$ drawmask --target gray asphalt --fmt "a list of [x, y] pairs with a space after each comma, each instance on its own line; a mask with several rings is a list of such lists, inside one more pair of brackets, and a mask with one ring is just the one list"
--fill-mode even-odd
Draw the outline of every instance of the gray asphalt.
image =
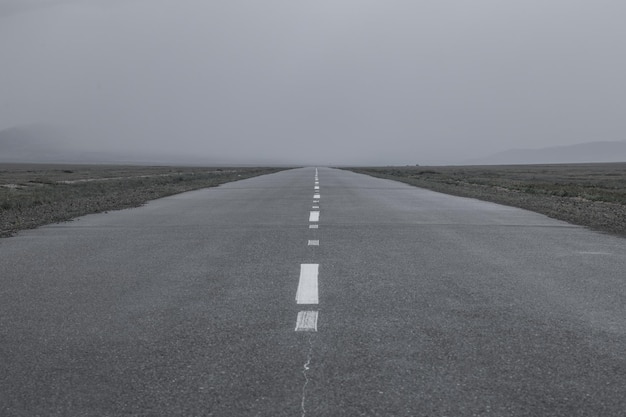
[[[319, 168], [321, 192], [319, 229], [309, 229], [309, 212], [312, 208], [314, 168], [291, 170], [154, 201], [140, 208], [83, 217], [72, 222], [39, 228], [0, 241], [0, 416], [622, 416], [626, 409], [626, 241], [518, 209], [440, 194], [398, 183], [327, 168]], [[319, 263], [319, 306], [298, 306], [294, 300], [302, 263]], [[319, 311], [318, 332], [295, 332], [296, 316], [302, 309]], [[308, 239], [319, 239], [320, 247], [307, 245]]]

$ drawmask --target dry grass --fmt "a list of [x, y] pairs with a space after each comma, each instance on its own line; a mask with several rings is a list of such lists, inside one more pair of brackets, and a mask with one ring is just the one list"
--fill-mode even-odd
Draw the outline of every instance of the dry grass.
[[551, 217], [603, 231], [626, 236], [626, 163], [603, 164], [525, 165], [495, 166], [399, 167], [376, 167], [354, 168], [353, 171], [404, 182], [413, 185], [459, 196], [470, 197], [523, 208], [546, 214]]
[[216, 186], [223, 183], [279, 171], [279, 168], [217, 168], [77, 165], [0, 164], [0, 237], [9, 236], [20, 230], [55, 222], [64, 221], [86, 214], [139, 206], [149, 200], [196, 189]]

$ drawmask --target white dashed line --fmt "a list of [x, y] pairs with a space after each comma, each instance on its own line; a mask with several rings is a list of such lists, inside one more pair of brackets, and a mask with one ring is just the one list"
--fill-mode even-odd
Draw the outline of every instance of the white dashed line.
[[319, 246], [319, 240], [308, 240], [308, 246]]
[[314, 194], [313, 198], [315, 199], [319, 199], [321, 198], [320, 194]]
[[301, 268], [299, 282], [296, 297], [297, 304], [318, 304], [319, 301], [318, 296], [318, 274], [319, 264], [301, 264]]
[[317, 222], [319, 221], [320, 213], [319, 211], [311, 211], [310, 214], [309, 221], [312, 222]]
[[315, 187], [314, 185], [314, 190], [317, 190], [315, 191], [320, 190], [320, 186], [316, 185]]
[[297, 318], [297, 322], [296, 326], [295, 331], [311, 331], [315, 332], [317, 329], [318, 311], [299, 311]]
[[320, 227], [316, 224], [312, 225], [309, 225], [309, 229], [317, 229]]
[[319, 206], [312, 206], [312, 209], [319, 209]]

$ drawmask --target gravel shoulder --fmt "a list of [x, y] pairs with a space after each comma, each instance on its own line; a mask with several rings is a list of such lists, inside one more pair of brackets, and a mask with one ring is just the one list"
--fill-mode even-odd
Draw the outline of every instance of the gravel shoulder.
[[626, 164], [574, 164], [570, 165], [488, 166], [460, 167], [402, 167], [350, 168], [355, 172], [398, 181], [423, 188], [458, 196], [473, 198], [533, 211], [561, 220], [595, 230], [626, 237]]
[[9, 237], [21, 230], [34, 228], [47, 224], [68, 221], [83, 215], [140, 206], [151, 200], [175, 194], [202, 188], [213, 187], [225, 183], [279, 171], [284, 168], [247, 167], [243, 168], [172, 167], [76, 165], [4, 164], [0, 164], [0, 237]]

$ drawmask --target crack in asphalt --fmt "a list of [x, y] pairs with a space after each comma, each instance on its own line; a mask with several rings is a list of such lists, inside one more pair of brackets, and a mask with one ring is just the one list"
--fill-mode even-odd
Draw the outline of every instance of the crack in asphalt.
[[302, 412], [301, 416], [304, 417], [306, 416], [306, 407], [305, 409], [306, 393], [307, 387], [310, 380], [308, 376], [308, 373], [312, 359], [313, 351], [313, 339], [314, 335], [310, 333], [308, 338], [309, 344], [309, 350], [307, 356], [307, 360], [303, 367], [302, 373], [304, 377], [305, 381], [302, 389], [302, 393], [301, 408]]

